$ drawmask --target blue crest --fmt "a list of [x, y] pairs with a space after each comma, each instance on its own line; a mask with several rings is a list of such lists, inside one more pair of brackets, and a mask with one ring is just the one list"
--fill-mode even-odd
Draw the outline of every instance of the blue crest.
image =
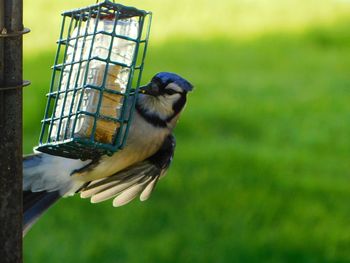
[[193, 89], [193, 85], [185, 79], [178, 75], [174, 73], [166, 72], [160, 72], [155, 75], [154, 78], [157, 78], [161, 80], [164, 85], [167, 85], [171, 83], [175, 83], [176, 84], [180, 87], [187, 92], [192, 91]]

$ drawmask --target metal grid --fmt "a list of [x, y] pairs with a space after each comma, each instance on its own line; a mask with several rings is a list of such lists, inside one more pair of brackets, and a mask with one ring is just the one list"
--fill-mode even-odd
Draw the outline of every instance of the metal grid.
[[[125, 144], [136, 101], [138, 87], [139, 87], [145, 59], [151, 22], [151, 13], [111, 2], [107, 1], [87, 7], [64, 12], [60, 36], [54, 64], [50, 91], [47, 95], [48, 99], [39, 140], [39, 145], [36, 149], [45, 153], [77, 159], [92, 159], [104, 154], [110, 155], [122, 148]], [[130, 64], [113, 59], [112, 51], [116, 40], [133, 43], [133, 55]], [[126, 88], [122, 91], [113, 89], [107, 86], [108, 71], [116, 67], [128, 72]], [[106, 116], [101, 109], [105, 96], [120, 96], [120, 107], [114, 116]], [[120, 20], [130, 19], [137, 24], [138, 31], [135, 37], [117, 33], [116, 29]], [[101, 122], [110, 127], [116, 127], [111, 140], [107, 142], [96, 139], [96, 130]], [[104, 65], [104, 71], [99, 84], [89, 82], [89, 71], [93, 63], [99, 63]], [[109, 47], [105, 58], [94, 54], [96, 40], [102, 37], [110, 39]], [[91, 127], [88, 136], [82, 136], [76, 133], [76, 128], [82, 118], [91, 119]], [[96, 110], [91, 111], [83, 107], [86, 94], [92, 94], [97, 98]], [[113, 22], [113, 30], [100, 29], [99, 23], [107, 19]]]

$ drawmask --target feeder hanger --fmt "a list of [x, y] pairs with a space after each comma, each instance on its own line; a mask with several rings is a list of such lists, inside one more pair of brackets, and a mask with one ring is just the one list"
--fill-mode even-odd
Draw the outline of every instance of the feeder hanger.
[[[30, 29], [28, 28], [23, 28], [23, 30], [19, 31], [12, 32], [8, 33], [6, 28], [3, 28], [0, 33], [0, 39], [11, 38], [15, 37], [19, 37], [30, 32]], [[9, 86], [0, 86], [0, 91], [10, 90], [22, 88], [30, 85], [31, 83], [31, 82], [27, 80], [23, 80], [21, 84]]]

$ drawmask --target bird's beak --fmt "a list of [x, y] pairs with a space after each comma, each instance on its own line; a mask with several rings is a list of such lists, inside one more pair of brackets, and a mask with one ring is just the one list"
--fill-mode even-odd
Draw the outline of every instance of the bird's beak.
[[159, 90], [158, 86], [154, 84], [152, 82], [144, 86], [139, 87], [139, 93], [148, 95], [153, 96], [158, 96], [159, 94]]

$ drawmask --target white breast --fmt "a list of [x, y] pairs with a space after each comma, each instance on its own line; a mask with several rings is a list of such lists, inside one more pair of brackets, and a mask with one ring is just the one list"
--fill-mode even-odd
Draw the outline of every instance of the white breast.
[[135, 163], [142, 161], [155, 153], [160, 147], [164, 141], [165, 137], [169, 135], [171, 131], [167, 128], [155, 127], [146, 121], [136, 112], [135, 113], [129, 130], [129, 134], [124, 148], [120, 150], [110, 157], [103, 157], [97, 167], [89, 171], [75, 174], [74, 177], [80, 181], [85, 181], [85, 182], [103, 178], [116, 173]]

